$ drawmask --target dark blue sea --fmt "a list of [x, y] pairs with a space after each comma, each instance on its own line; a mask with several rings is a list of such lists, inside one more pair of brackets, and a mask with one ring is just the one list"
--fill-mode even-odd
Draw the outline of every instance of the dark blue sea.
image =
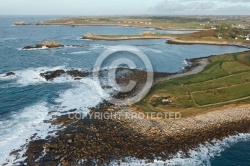
[[[145, 28], [123, 27], [109, 26], [105, 27], [101, 26], [78, 27], [62, 26], [12, 26], [13, 22], [22, 21], [32, 22], [58, 18], [47, 16], [0, 16], [0, 150], [0, 163], [8, 162], [10, 166], [13, 160], [9, 153], [13, 150], [22, 148], [19, 160], [22, 160], [22, 155], [31, 136], [36, 133], [34, 139], [45, 138], [48, 134], [53, 135], [53, 131], [59, 127], [50, 127], [44, 120], [49, 120], [53, 116], [73, 108], [88, 112], [88, 108], [95, 106], [102, 101], [100, 93], [101, 88], [92, 78], [85, 78], [78, 82], [66, 77], [56, 79], [50, 82], [46, 82], [39, 74], [43, 72], [61, 69], [78, 69], [91, 70], [100, 54], [107, 50], [119, 50], [121, 47], [131, 49], [131, 46], [142, 51], [148, 57], [152, 64], [154, 71], [167, 72], [180, 72], [186, 64], [186, 59], [204, 57], [226, 53], [233, 53], [247, 50], [247, 49], [234, 46], [190, 45], [175, 45], [167, 44], [164, 39], [150, 40], [97, 41], [80, 39], [85, 33], [98, 34], [140, 34], [146, 31], [151, 31], [168, 34], [175, 33], [191, 33], [191, 31], [167, 31]], [[203, 147], [191, 152], [192, 158], [184, 158], [180, 155], [170, 161], [176, 165], [183, 165], [242, 166], [250, 166], [250, 135], [246, 134], [245, 135], [235, 136], [217, 142], [216, 145], [210, 145]], [[56, 49], [46, 49], [22, 50], [23, 46], [34, 45], [49, 40], [54, 40], [60, 43], [69, 46]], [[137, 64], [137, 68], [144, 69], [145, 67], [140, 60], [136, 58], [132, 60]], [[10, 71], [14, 72], [15, 76], [5, 77], [5, 74]], [[119, 56], [124, 57], [129, 55], [120, 51]], [[108, 68], [109, 61], [115, 60], [112, 55], [106, 64]], [[156, 162], [154, 165], [161, 165], [163, 162]], [[77, 45], [83, 47], [74, 47], [71, 45]]]

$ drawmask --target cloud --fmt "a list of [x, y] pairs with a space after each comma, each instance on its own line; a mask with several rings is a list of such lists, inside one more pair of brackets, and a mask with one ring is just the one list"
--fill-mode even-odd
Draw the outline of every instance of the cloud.
[[196, 10], [206, 10], [211, 9], [216, 5], [212, 2], [192, 2], [186, 5], [187, 9]]
[[187, 3], [186, 3], [183, 1], [163, 0], [165, 1], [160, 2], [153, 7], [150, 8], [150, 11], [157, 13], [164, 13], [177, 12], [181, 11], [183, 14], [183, 11], [189, 11], [191, 12], [197, 10], [206, 10], [211, 9], [216, 5], [212, 2], [207, 2], [195, 1]]
[[153, 11], [155, 10], [156, 11], [180, 11], [185, 10], [185, 5], [182, 5], [181, 3], [174, 1], [170, 1], [166, 0], [164, 1], [159, 3], [155, 6], [150, 9]]
[[238, 3], [250, 3], [250, 0], [222, 0], [225, 2]]
[[214, 10], [213, 9], [211, 14], [222, 15], [249, 15], [250, 7], [250, 6], [242, 5], [238, 5], [236, 6], [232, 6], [222, 7]]
[[220, 1], [212, 0], [211, 1], [207, 0], [175, 0], [177, 1], [169, 0], [165, 0], [158, 3], [154, 6], [149, 9], [150, 12], [154, 14], [183, 15], [249, 15], [250, 7], [250, 0], [224, 0]]

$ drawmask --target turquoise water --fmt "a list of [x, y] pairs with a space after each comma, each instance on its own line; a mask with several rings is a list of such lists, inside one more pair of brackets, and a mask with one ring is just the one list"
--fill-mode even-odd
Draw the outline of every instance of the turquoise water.
[[[86, 110], [90, 106], [94, 106], [102, 100], [97, 92], [98, 88], [93, 80], [86, 78], [82, 82], [76, 83], [66, 78], [50, 83], [46, 82], [39, 77], [39, 73], [50, 70], [61, 69], [69, 69], [74, 68], [91, 70], [98, 56], [104, 51], [111, 48], [115, 49], [120, 47], [133, 46], [141, 50], [147, 55], [151, 62], [155, 71], [170, 72], [178, 72], [185, 66], [184, 59], [203, 57], [225, 53], [232, 53], [246, 50], [246, 48], [241, 48], [233, 46], [192, 45], [174, 45], [166, 44], [164, 39], [154, 40], [110, 41], [102, 41], [82, 40], [78, 39], [86, 33], [101, 34], [138, 34], [148, 30], [147, 28], [119, 27], [110, 26], [108, 27], [79, 27], [55, 26], [10, 26], [13, 22], [22, 20], [25, 21], [35, 21], [56, 18], [54, 17], [27, 17], [2, 16], [0, 19], [0, 75], [0, 115], [0, 164], [4, 161], [6, 156], [10, 151], [23, 145], [30, 136], [35, 133], [40, 133], [41, 138], [46, 137], [47, 132], [51, 128], [42, 122], [52, 117], [47, 113], [55, 109], [60, 111], [76, 108]], [[210, 164], [215, 166], [224, 165], [249, 165], [249, 141], [242, 141], [225, 150], [221, 155], [212, 159]], [[34, 45], [46, 40], [56, 40], [62, 44], [75, 45], [81, 45], [84, 47], [78, 48], [71, 48], [71, 47], [56, 49], [35, 50], [23, 51], [21, 48], [28, 45]], [[125, 57], [130, 56], [125, 53], [120, 53], [108, 59], [107, 65], [118, 57]], [[10, 79], [3, 78], [4, 74], [10, 71], [16, 72], [16, 76]], [[138, 68], [144, 69], [145, 67], [139, 59], [133, 58]], [[166, 33], [191, 33], [188, 31], [163, 31]], [[156, 32], [164, 32], [159, 30], [151, 30]]]

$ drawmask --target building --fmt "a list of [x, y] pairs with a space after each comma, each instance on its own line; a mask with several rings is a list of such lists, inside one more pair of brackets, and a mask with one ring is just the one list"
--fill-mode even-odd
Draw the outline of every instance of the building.
[[248, 40], [249, 42], [250, 38], [250, 34], [246, 36], [246, 40]]

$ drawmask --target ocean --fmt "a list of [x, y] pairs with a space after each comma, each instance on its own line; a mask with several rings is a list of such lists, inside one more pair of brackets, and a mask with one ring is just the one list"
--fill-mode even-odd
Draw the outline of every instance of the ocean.
[[[96, 60], [101, 53], [107, 50], [117, 50], [131, 46], [135, 47], [143, 52], [148, 57], [152, 64], [154, 71], [163, 72], [180, 72], [186, 64], [185, 59], [204, 57], [226, 53], [233, 53], [248, 50], [245, 48], [230, 46], [198, 45], [176, 45], [166, 44], [164, 39], [144, 40], [102, 41], [84, 40], [80, 39], [85, 33], [98, 34], [139, 34], [149, 30], [148, 28], [120, 27], [112, 26], [102, 27], [98, 26], [82, 27], [58, 26], [12, 26], [12, 22], [21, 21], [33, 22], [58, 18], [55, 16], [1, 16], [0, 19], [0, 125], [0, 164], [8, 162], [10, 166], [13, 159], [9, 154], [12, 150], [21, 148], [25, 153], [25, 146], [33, 134], [35, 138], [45, 138], [49, 135], [54, 135], [53, 131], [61, 127], [52, 127], [43, 121], [48, 120], [54, 116], [70, 109], [77, 109], [88, 112], [88, 108], [94, 106], [103, 101], [100, 94], [101, 88], [95, 81], [90, 78], [85, 78], [80, 81], [76, 82], [67, 77], [63, 78], [58, 78], [51, 82], [47, 82], [38, 75], [42, 72], [60, 69], [77, 69], [92, 70]], [[203, 146], [194, 151], [190, 151], [191, 158], [183, 158], [180, 153], [168, 163], [178, 165], [193, 165], [232, 166], [237, 165], [246, 166], [250, 166], [250, 134], [233, 136], [221, 141], [216, 141], [214, 145]], [[49, 40], [54, 40], [65, 45], [80, 45], [83, 47], [67, 47], [55, 49], [44, 49], [22, 50], [23, 46], [34, 45]], [[189, 33], [192, 31], [168, 31], [149, 29], [152, 31], [162, 33]], [[133, 59], [139, 69], [146, 69], [139, 59]], [[6, 72], [14, 72], [15, 76], [4, 77]], [[111, 57], [104, 66], [107, 67], [115, 58]], [[160, 165], [165, 164], [161, 161], [155, 161], [154, 165]], [[139, 165], [135, 159], [131, 159], [131, 164]], [[120, 53], [119, 56], [129, 56], [125, 53]]]

